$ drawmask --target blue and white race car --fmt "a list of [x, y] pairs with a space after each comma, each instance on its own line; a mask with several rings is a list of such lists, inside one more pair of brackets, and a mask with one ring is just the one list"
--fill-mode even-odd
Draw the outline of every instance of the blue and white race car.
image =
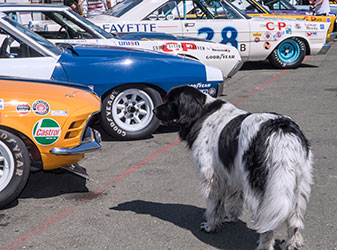
[[[76, 83], [92, 86], [97, 94], [102, 98], [101, 124], [107, 132], [117, 138], [126, 140], [143, 138], [147, 137], [158, 128], [159, 122], [152, 113], [153, 108], [162, 102], [162, 98], [172, 87], [180, 85], [191, 85], [211, 95], [216, 96], [222, 92], [223, 80], [222, 72], [217, 68], [204, 65], [198, 61], [160, 53], [152, 53], [126, 48], [120, 48], [108, 46], [74, 46], [67, 44], [63, 44], [58, 47], [10, 18], [4, 14], [0, 13], [0, 75], [13, 76], [41, 79], [51, 79]], [[72, 95], [78, 95], [75, 91]]]
[[239, 51], [243, 61], [256, 61], [268, 59], [276, 68], [295, 68], [299, 66], [306, 55], [313, 55], [326, 52], [330, 45], [326, 43], [330, 23], [318, 22], [310, 22], [302, 20], [283, 19], [277, 18], [250, 17], [225, 0], [125, 0], [116, 5], [104, 14], [88, 19], [108, 32], [164, 32], [179, 35], [201, 38], [235, 46]]

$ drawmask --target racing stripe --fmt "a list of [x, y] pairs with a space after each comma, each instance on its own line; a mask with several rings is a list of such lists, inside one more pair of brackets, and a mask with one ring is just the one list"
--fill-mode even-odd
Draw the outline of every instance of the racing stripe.
[[223, 74], [221, 70], [215, 67], [210, 66], [206, 65], [205, 64], [206, 76], [206, 80], [209, 81], [224, 81]]
[[57, 59], [50, 57], [36, 57], [34, 58], [4, 58], [0, 60], [0, 75], [8, 76], [21, 77], [31, 78], [38, 79], [50, 79], [51, 77], [57, 62]]

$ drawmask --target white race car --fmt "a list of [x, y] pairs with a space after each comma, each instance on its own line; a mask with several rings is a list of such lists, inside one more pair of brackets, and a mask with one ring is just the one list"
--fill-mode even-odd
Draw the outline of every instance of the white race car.
[[[230, 45], [212, 42], [202, 39], [176, 37], [169, 34], [159, 33], [149, 39], [143, 39], [144, 33], [134, 33], [124, 37], [118, 37], [106, 32], [75, 13], [69, 8], [64, 6], [38, 5], [0, 5], [0, 11], [5, 13], [15, 20], [42, 36], [56, 43], [88, 44], [116, 46], [119, 47], [127, 47], [139, 49], [153, 50], [195, 59], [205, 64], [217, 67], [223, 72], [224, 78], [228, 78], [234, 75], [241, 67], [243, 63], [237, 49]], [[127, 38], [132, 35], [131, 39]]]
[[280, 68], [295, 68], [300, 65], [306, 55], [314, 55], [320, 53], [326, 53], [330, 46], [326, 42], [327, 34], [330, 23], [311, 22], [300, 20], [255, 17], [251, 18], [225, 0], [125, 0], [103, 14], [89, 19], [106, 31], [113, 33], [138, 32], [164, 32], [176, 35], [182, 35], [196, 37], [231, 45], [237, 48], [240, 52], [242, 59], [246, 61], [255, 61], [269, 59], [274, 66]]

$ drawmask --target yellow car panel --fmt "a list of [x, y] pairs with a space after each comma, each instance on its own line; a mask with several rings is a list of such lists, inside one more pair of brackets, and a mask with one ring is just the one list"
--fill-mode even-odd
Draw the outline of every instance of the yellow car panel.
[[0, 80], [0, 128], [9, 128], [28, 138], [24, 141], [39, 151], [31, 154], [36, 157], [31, 161], [41, 161], [44, 170], [48, 170], [57, 168], [61, 166], [68, 166], [79, 161], [83, 158], [83, 153], [63, 155], [57, 155], [50, 152], [53, 148], [74, 148], [81, 144], [81, 137], [86, 126], [89, 117], [100, 110], [100, 99], [95, 95], [83, 90], [65, 86], [60, 86], [53, 84], [46, 84], [35, 82]]

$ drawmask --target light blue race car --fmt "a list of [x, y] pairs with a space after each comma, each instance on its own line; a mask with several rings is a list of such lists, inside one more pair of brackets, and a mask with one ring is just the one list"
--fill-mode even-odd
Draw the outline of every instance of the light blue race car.
[[88, 45], [84, 46], [74, 46], [67, 44], [60, 44], [56, 46], [13, 20], [0, 13], [0, 75], [35, 78], [40, 79], [51, 79], [83, 84], [91, 86], [102, 99], [102, 111], [100, 117], [102, 127], [111, 135], [121, 140], [129, 140], [145, 138], [152, 134], [159, 127], [159, 122], [152, 113], [153, 108], [162, 103], [163, 96], [173, 87], [181, 85], [191, 85], [202, 91], [214, 96], [222, 93], [223, 79], [222, 73], [219, 69], [205, 65], [195, 60], [158, 53], [117, 47]]

